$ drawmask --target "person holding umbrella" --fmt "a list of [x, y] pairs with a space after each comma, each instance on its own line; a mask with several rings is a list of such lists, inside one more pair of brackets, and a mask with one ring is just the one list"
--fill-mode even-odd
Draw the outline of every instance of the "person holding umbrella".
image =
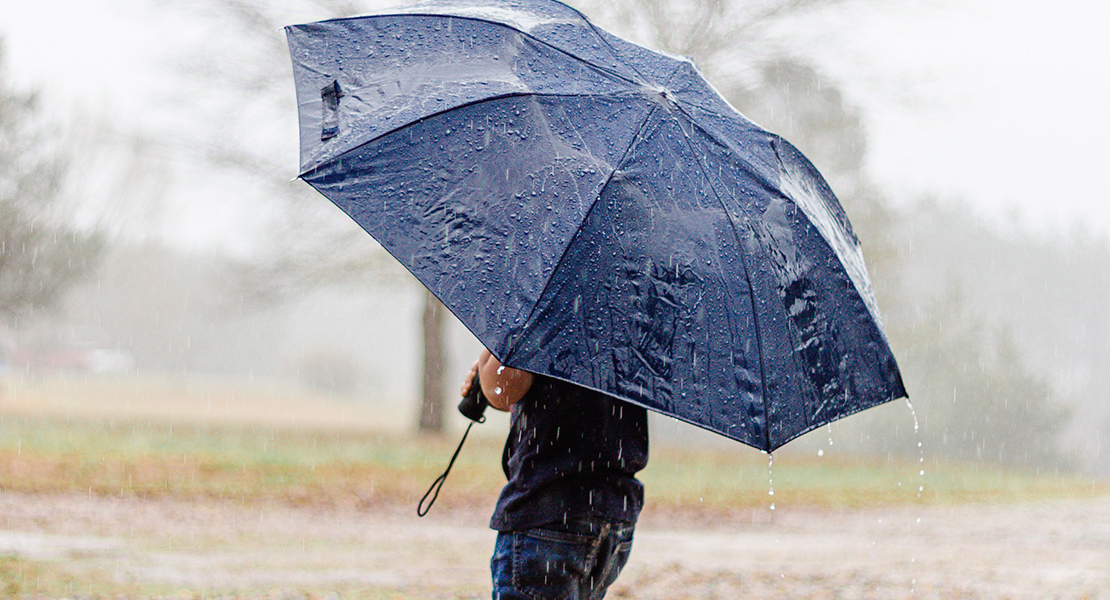
[[494, 600], [545, 598], [601, 599], [629, 559], [636, 521], [643, 504], [643, 486], [634, 476], [648, 464], [647, 414], [645, 409], [558, 379], [504, 366], [486, 349], [470, 369], [460, 393], [466, 396], [475, 380], [493, 408], [513, 413], [502, 464], [508, 480], [500, 495], [490, 525], [499, 532], [491, 563]]
[[490, 524], [500, 532], [492, 561], [496, 598], [601, 598], [627, 559], [634, 525], [643, 503], [643, 488], [634, 475], [648, 462], [647, 408], [768, 452], [824, 424], [907, 395], [878, 310], [859, 240], [829, 184], [795, 146], [744, 117], [704, 78], [692, 60], [652, 51], [612, 35], [558, 0], [428, 0], [374, 14], [286, 27], [298, 100], [301, 178], [344, 211], [432, 292], [487, 348], [472, 369], [491, 405], [514, 414], [503, 460], [507, 479]]

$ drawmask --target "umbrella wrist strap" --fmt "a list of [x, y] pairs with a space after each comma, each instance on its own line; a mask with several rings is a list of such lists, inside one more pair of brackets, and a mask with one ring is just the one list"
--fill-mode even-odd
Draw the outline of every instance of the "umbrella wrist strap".
[[[432, 484], [420, 501], [418, 505], [417, 512], [418, 516], [422, 517], [426, 515], [436, 500], [440, 491], [460, 452], [475, 421], [471, 421], [466, 430], [457, 448], [451, 458], [445, 470]], [[426, 500], [428, 506], [424, 506]]]

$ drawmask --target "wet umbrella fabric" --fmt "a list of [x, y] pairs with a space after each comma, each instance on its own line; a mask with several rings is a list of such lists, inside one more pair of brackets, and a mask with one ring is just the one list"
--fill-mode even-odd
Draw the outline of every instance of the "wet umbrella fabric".
[[857, 239], [839, 203], [819, 173], [793, 146], [741, 116], [704, 80], [691, 61], [645, 49], [600, 30], [572, 8], [549, 0], [428, 2], [379, 14], [288, 27], [300, 118], [301, 178], [345, 211], [432, 291], [503, 364], [579, 383], [768, 451], [834, 419], [906, 395], [877, 310]]

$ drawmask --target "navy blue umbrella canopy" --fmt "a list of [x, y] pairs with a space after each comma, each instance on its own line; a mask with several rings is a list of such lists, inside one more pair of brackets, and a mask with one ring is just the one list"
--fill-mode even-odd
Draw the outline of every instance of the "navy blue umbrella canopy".
[[576, 11], [553, 0], [462, 0], [422, 3], [379, 14], [287, 27], [300, 112], [301, 178], [339, 206], [417, 277], [506, 365], [574, 382], [700, 426], [766, 451], [831, 421], [906, 394], [884, 332], [858, 242], [836, 197], [813, 166], [791, 144], [748, 121], [706, 82], [690, 60], [659, 53], [614, 37]]

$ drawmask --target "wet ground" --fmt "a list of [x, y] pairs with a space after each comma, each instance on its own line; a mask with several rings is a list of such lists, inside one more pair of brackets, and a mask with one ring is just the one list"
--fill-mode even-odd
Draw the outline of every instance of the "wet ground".
[[[782, 507], [726, 514], [718, 511], [667, 513], [645, 511], [629, 566], [608, 597], [650, 599], [716, 598], [867, 599], [943, 598], [1038, 599], [1110, 599], [1110, 497], [1101, 499], [1010, 505], [819, 511]], [[387, 506], [368, 511], [246, 506], [229, 503], [0, 493], [0, 555], [17, 564], [67, 572], [73, 581], [111, 582], [124, 589], [153, 583], [168, 591], [157, 595], [179, 598], [488, 598], [488, 558], [495, 535], [485, 527], [486, 510], [435, 507], [427, 518], [418, 519], [412, 506]], [[7, 588], [35, 598], [33, 581], [11, 582], [19, 574], [7, 569]], [[78, 582], [69, 597], [85, 595]]]

